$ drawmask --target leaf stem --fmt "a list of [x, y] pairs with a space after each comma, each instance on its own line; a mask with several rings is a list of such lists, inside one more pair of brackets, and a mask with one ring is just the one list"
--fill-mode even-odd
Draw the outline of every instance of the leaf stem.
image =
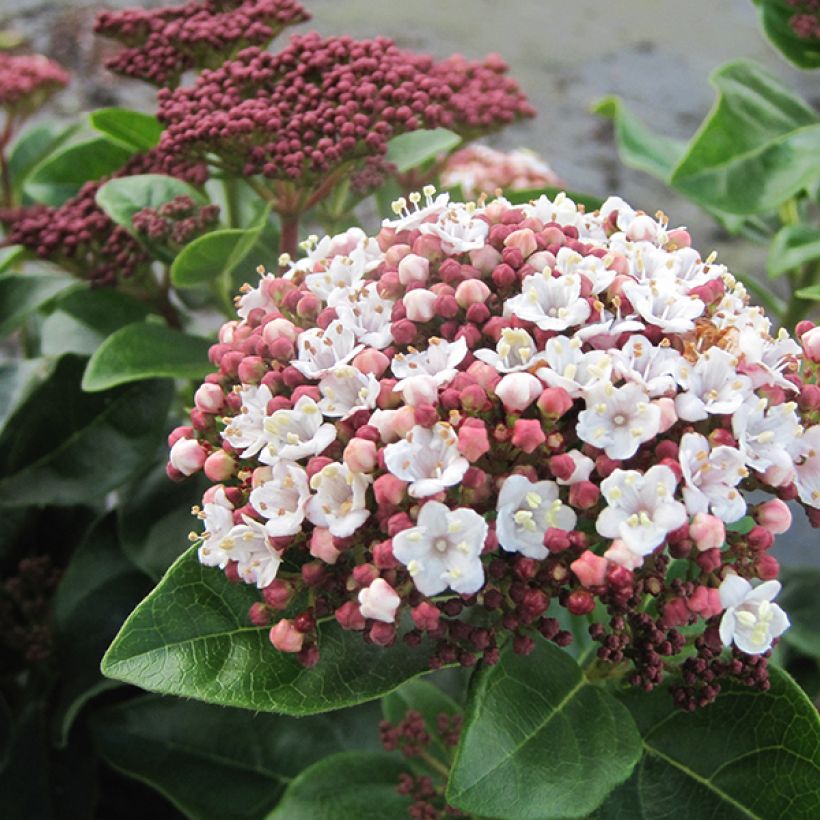
[[446, 783], [449, 778], [450, 770], [446, 765], [425, 750], [420, 750], [419, 755], [420, 759], [424, 761], [429, 767], [444, 777]]

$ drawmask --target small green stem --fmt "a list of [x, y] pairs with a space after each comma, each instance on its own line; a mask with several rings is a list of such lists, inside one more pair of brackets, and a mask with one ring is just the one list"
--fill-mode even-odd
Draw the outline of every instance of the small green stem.
[[419, 752], [419, 757], [432, 769], [443, 776], [446, 782], [448, 780], [450, 772], [447, 766], [425, 750]]
[[229, 228], [235, 228], [240, 227], [239, 222], [238, 180], [225, 178], [223, 181], [223, 187], [226, 209], [226, 219]]

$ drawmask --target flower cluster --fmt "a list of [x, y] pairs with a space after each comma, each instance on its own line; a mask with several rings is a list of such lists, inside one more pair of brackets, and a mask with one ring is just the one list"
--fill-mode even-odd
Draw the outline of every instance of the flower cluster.
[[121, 42], [126, 48], [108, 61], [105, 66], [116, 73], [146, 81], [159, 86], [176, 87], [183, 72], [191, 69], [217, 66], [241, 49], [250, 46], [265, 46], [285, 28], [308, 20], [311, 16], [294, 0], [191, 0], [183, 5], [149, 10], [139, 8], [100, 12], [95, 23], [95, 32]]
[[806, 40], [820, 40], [820, 0], [787, 0], [788, 4], [795, 8], [796, 12], [789, 20], [789, 24], [798, 38]]
[[173, 250], [177, 250], [197, 237], [215, 227], [219, 217], [219, 206], [212, 204], [199, 206], [189, 196], [180, 195], [157, 208], [145, 208], [135, 213], [132, 219], [133, 227], [139, 235], [152, 242], [168, 245]]
[[[251, 47], [215, 70], [204, 71], [193, 87], [159, 91], [159, 117], [166, 125], [161, 144], [171, 156], [186, 156], [201, 161], [214, 154], [220, 165], [234, 174], [300, 182], [304, 190], [344, 163], [383, 154], [392, 135], [421, 128], [444, 126], [469, 135], [488, 131], [534, 113], [516, 83], [506, 75], [506, 66], [496, 55], [476, 64], [457, 56], [437, 62], [429, 57], [401, 50], [386, 38], [358, 41], [345, 37], [323, 37], [315, 33], [293, 37], [289, 45], [276, 55]], [[280, 209], [298, 213], [308, 204], [300, 199], [305, 190], [298, 191], [293, 202], [280, 203]]]
[[[562, 606], [574, 616], [595, 615], [590, 635], [600, 643], [599, 664], [626, 666], [634, 684], [650, 689], [682, 661], [681, 652], [700, 634], [705, 651], [729, 645], [744, 658], [763, 655], [789, 623], [776, 603], [778, 563], [769, 553], [775, 535], [787, 530], [792, 516], [784, 500], [798, 499], [820, 524], [820, 389], [815, 384], [820, 358], [820, 328], [798, 326], [803, 349], [784, 331], [772, 335], [769, 321], [725, 267], [693, 250], [688, 234], [613, 197], [591, 214], [562, 194], [515, 207], [505, 200], [456, 204], [431, 189], [394, 203], [395, 214], [374, 238], [353, 227], [342, 235], [307, 240], [300, 260], [282, 259], [283, 275], [264, 274], [237, 299], [238, 320], [225, 324], [210, 357], [217, 369], [196, 392], [190, 425], [172, 432], [169, 473], [175, 479], [202, 470], [213, 483], [196, 512], [205, 529], [192, 535], [201, 561], [261, 590], [250, 616], [256, 624], [271, 623], [272, 645], [311, 666], [320, 656], [320, 622], [329, 619], [377, 644], [428, 642], [431, 666], [496, 661], [501, 633], [510, 633], [515, 651], [529, 653], [536, 632], [564, 646], [572, 638], [555, 617]], [[682, 705], [709, 701], [724, 674], [765, 686], [765, 679], [729, 661], [703, 692], [682, 683]], [[753, 489], [778, 496], [762, 503], [748, 499]]]
[[472, 199], [484, 193], [493, 193], [498, 189], [510, 191], [562, 186], [560, 179], [548, 164], [535, 153], [526, 149], [519, 149], [509, 152], [499, 151], [484, 145], [473, 145], [457, 151], [448, 158], [441, 172], [441, 184], [447, 188], [460, 188], [465, 197]]
[[5, 109], [8, 117], [24, 116], [39, 108], [52, 94], [66, 86], [70, 79], [69, 74], [58, 64], [42, 55], [12, 55], [0, 52], [0, 108]]

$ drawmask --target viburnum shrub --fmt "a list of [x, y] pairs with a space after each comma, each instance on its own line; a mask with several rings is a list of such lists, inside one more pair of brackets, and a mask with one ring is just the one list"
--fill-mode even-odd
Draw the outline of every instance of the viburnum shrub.
[[196, 392], [190, 425], [172, 432], [168, 474], [177, 479], [202, 470], [212, 483], [195, 512], [204, 524], [193, 534], [200, 562], [260, 591], [247, 617], [253, 625], [270, 624], [271, 651], [294, 653], [305, 667], [317, 664], [323, 649], [318, 625], [329, 618], [377, 646], [430, 644], [428, 666], [495, 664], [506, 641], [522, 656], [532, 652], [539, 634], [563, 647], [573, 638], [549, 609], [552, 601], [585, 623], [597, 647], [598, 674], [623, 676], [646, 692], [671, 677], [675, 701], [688, 710], [712, 702], [727, 678], [766, 690], [769, 651], [790, 622], [776, 602], [778, 563], [769, 550], [792, 521], [786, 500], [799, 499], [815, 525], [820, 523], [820, 438], [816, 327], [800, 326], [804, 350], [783, 330], [772, 335], [769, 321], [726, 268], [692, 249], [688, 231], [670, 228], [666, 215], [637, 212], [616, 196], [589, 214], [563, 194], [515, 207], [505, 200], [454, 203], [430, 189], [395, 202], [395, 216], [372, 238], [359, 229], [304, 243], [302, 259], [282, 258], [283, 274], [264, 274], [237, 299], [238, 320], [225, 323], [209, 356], [217, 369]]

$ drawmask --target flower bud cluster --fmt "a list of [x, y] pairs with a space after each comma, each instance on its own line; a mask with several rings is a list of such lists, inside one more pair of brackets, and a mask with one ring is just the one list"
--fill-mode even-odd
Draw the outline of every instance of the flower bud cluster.
[[492, 194], [498, 189], [512, 191], [561, 186], [561, 180], [549, 165], [535, 153], [527, 149], [519, 149], [509, 152], [500, 151], [478, 143], [459, 150], [448, 158], [441, 173], [441, 182], [446, 189], [459, 187], [465, 197], [471, 199], [479, 197], [483, 193]]
[[[529, 654], [538, 634], [563, 646], [573, 639], [557, 618], [562, 608], [577, 617], [593, 617], [600, 664], [625, 666], [635, 685], [652, 688], [681, 665], [686, 645], [707, 629], [716, 630], [722, 645], [752, 656], [762, 656], [789, 624], [776, 602], [778, 564], [768, 550], [792, 520], [786, 500], [798, 500], [820, 524], [820, 429], [816, 391], [815, 327], [806, 322], [797, 329], [803, 348], [784, 331], [772, 335], [768, 320], [726, 268], [692, 249], [689, 234], [614, 197], [590, 214], [562, 194], [515, 207], [504, 199], [456, 204], [429, 189], [394, 203], [395, 216], [372, 238], [359, 229], [306, 241], [299, 261], [282, 258], [283, 275], [265, 273], [237, 299], [238, 319], [225, 324], [209, 354], [216, 369], [196, 392], [190, 425], [173, 431], [168, 473], [176, 479], [202, 470], [213, 483], [196, 511], [205, 531], [191, 534], [201, 561], [261, 590], [252, 622], [271, 625], [271, 643], [310, 666], [319, 660], [323, 620], [362, 634], [365, 642], [429, 647], [430, 667], [497, 661], [500, 639], [509, 634], [515, 652]], [[767, 502], [749, 500], [752, 490], [770, 494]]]
[[12, 55], [0, 52], [0, 108], [4, 109], [9, 117], [26, 116], [37, 109], [53, 94], [66, 86], [70, 80], [70, 75], [57, 63], [42, 55]]
[[218, 224], [220, 206], [212, 204], [199, 206], [188, 195], [180, 195], [157, 208], [144, 208], [133, 215], [132, 224], [137, 233], [152, 242], [168, 245], [172, 250], [177, 250], [198, 236], [212, 229]]
[[794, 8], [797, 12], [789, 18], [789, 25], [797, 37], [804, 40], [815, 41], [820, 40], [820, 0], [787, 0], [788, 4]]
[[186, 70], [217, 66], [243, 48], [250, 46], [265, 46], [286, 27], [307, 21], [311, 17], [295, 0], [191, 0], [183, 5], [150, 9], [135, 8], [102, 12], [96, 17], [95, 32], [118, 41], [127, 47], [105, 63], [106, 67], [116, 73], [148, 82], [158, 86], [175, 87]]

